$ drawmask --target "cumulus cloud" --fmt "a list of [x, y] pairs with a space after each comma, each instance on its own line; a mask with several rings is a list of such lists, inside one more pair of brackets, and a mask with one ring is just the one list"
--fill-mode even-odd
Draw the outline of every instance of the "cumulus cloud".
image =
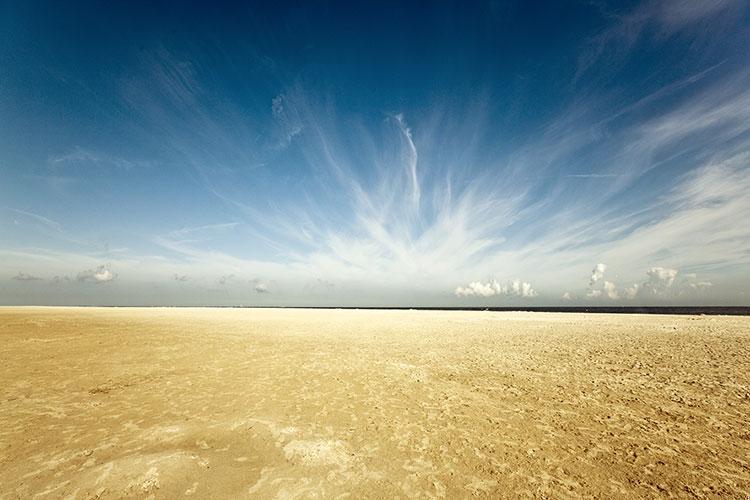
[[[709, 281], [698, 281], [696, 273], [686, 273], [681, 275], [677, 269], [658, 266], [649, 268], [646, 272], [648, 279], [641, 283], [635, 283], [631, 286], [619, 288], [614, 282], [603, 280], [605, 266], [601, 264], [595, 268], [586, 296], [593, 299], [607, 298], [611, 300], [660, 299], [672, 299], [683, 296], [689, 296], [703, 293], [713, 287], [713, 283]], [[603, 285], [597, 286], [591, 284], [601, 280]], [[596, 273], [599, 269], [602, 273]]]
[[571, 293], [566, 291], [562, 296], [562, 299], [568, 301], [573, 300], [573, 295], [572, 297]]
[[619, 299], [619, 293], [616, 288], [616, 285], [612, 282], [608, 281], [604, 281], [603, 286], [603, 292], [609, 299], [614, 300]]
[[654, 296], [663, 296], [671, 289], [677, 275], [678, 271], [675, 269], [660, 267], [653, 267], [646, 272], [646, 273], [649, 278], [648, 281], [643, 284], [641, 288], [644, 294]]
[[589, 286], [594, 286], [598, 282], [603, 279], [604, 274], [607, 268], [606, 264], [602, 263], [598, 263], [594, 268], [591, 275], [590, 279]]
[[533, 288], [531, 284], [527, 282], [523, 282], [517, 279], [506, 283], [501, 283], [494, 279], [485, 283], [479, 282], [471, 282], [465, 287], [457, 287], [454, 292], [457, 297], [468, 297], [475, 296], [480, 297], [503, 296], [512, 296], [526, 298], [537, 297], [537, 293]]
[[110, 270], [108, 265], [101, 265], [97, 267], [98, 268], [82, 271], [78, 274], [76, 279], [80, 282], [91, 282], [97, 284], [109, 282], [113, 281], [117, 276]]
[[637, 295], [639, 291], [640, 287], [638, 284], [634, 284], [630, 287], [625, 288], [624, 293], [624, 297], [629, 300], [633, 300]]
[[[589, 287], [586, 294], [587, 297], [596, 299], [604, 297], [611, 299], [615, 299], [619, 298], [619, 294], [614, 283], [609, 281], [604, 281], [604, 275], [608, 265], [599, 262], [592, 270], [589, 282]], [[597, 285], [601, 282], [601, 286]]]
[[18, 274], [12, 277], [13, 280], [22, 281], [37, 281], [42, 279], [24, 272], [19, 271]]
[[680, 274], [678, 270], [674, 269], [659, 267], [653, 267], [647, 271], [648, 281], [644, 283], [640, 286], [640, 296], [656, 298], [672, 298], [681, 296], [699, 294], [703, 293], [713, 287], [713, 283], [709, 281], [698, 281], [696, 273], [684, 273], [679, 281], [676, 280]]

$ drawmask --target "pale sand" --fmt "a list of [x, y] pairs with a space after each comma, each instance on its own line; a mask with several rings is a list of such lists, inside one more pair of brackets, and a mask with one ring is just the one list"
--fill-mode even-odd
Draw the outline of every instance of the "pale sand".
[[191, 498], [457, 498], [474, 496], [498, 498], [750, 497], [750, 317], [713, 317], [464, 312], [301, 310], [4, 308], [0, 310], [0, 498], [119, 498], [124, 497]]

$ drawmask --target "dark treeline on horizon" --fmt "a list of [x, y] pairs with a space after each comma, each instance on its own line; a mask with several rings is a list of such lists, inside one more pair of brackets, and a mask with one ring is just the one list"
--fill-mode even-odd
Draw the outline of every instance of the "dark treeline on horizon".
[[76, 305], [54, 306], [39, 306], [42, 307], [119, 307], [136, 308], [141, 307], [210, 308], [265, 309], [298, 309], [363, 310], [394, 310], [403, 311], [407, 310], [426, 311], [476, 311], [499, 312], [544, 312], [577, 313], [622, 314], [651, 314], [674, 315], [719, 315], [750, 316], [750, 307], [744, 306], [603, 306], [551, 306], [529, 307], [517, 306], [495, 307], [434, 307], [426, 306], [418, 307], [396, 306], [297, 306], [267, 305], [124, 305]]

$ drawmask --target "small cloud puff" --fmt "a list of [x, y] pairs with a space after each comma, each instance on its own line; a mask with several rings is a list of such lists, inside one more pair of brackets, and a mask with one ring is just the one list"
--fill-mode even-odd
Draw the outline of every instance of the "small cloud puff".
[[257, 277], [248, 281], [253, 287], [254, 291], [259, 294], [270, 293], [270, 291], [267, 284]]
[[91, 282], [97, 284], [109, 282], [113, 281], [117, 276], [110, 270], [108, 265], [101, 265], [94, 269], [82, 271], [78, 274], [76, 279], [80, 282]]
[[173, 279], [176, 281], [181, 282], [185, 282], [189, 280], [190, 279], [188, 275], [182, 275], [174, 274]]
[[513, 296], [525, 298], [537, 297], [537, 293], [533, 288], [531, 284], [527, 282], [523, 282], [517, 279], [510, 282], [500, 283], [494, 279], [486, 283], [478, 282], [473, 282], [464, 287], [457, 287], [454, 292], [457, 297], [468, 297], [475, 296], [480, 297], [503, 296]]

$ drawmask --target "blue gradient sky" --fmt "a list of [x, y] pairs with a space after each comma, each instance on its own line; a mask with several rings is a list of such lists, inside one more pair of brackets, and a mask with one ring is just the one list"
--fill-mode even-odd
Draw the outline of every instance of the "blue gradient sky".
[[750, 304], [750, 9], [744, 0], [637, 2], [507, 2], [405, 3], [307, 2], [260, 5], [166, 3], [0, 2], [0, 304], [512, 305], [591, 304]]

